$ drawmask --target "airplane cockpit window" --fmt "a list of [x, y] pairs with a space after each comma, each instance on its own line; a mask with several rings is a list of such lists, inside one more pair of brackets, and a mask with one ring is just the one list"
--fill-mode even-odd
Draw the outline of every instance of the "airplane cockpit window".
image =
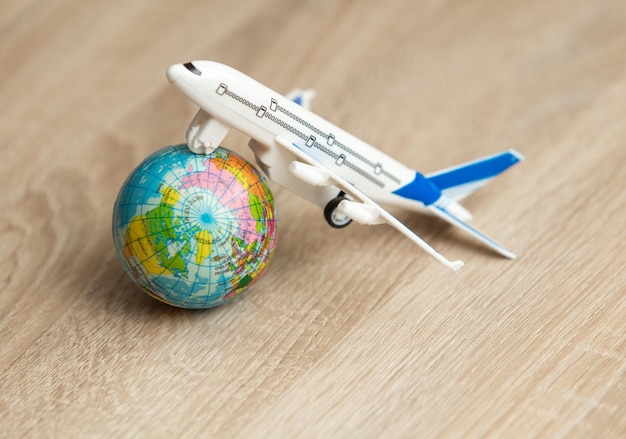
[[188, 62], [182, 65], [186, 68], [191, 72], [199, 76], [201, 76], [201, 72], [192, 62]]

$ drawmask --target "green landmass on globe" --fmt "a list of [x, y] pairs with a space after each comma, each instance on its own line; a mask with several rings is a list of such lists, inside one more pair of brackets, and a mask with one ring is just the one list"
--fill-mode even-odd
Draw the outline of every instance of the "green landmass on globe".
[[276, 215], [273, 196], [264, 179], [252, 164], [237, 154], [224, 148], [219, 148], [209, 155], [200, 155], [190, 152], [185, 144], [163, 148], [146, 158], [129, 176], [120, 190], [114, 208], [112, 229], [116, 252], [126, 271], [137, 284], [152, 296], [171, 305], [188, 308], [206, 308], [220, 305], [240, 294], [261, 277], [267, 268], [275, 249], [276, 241]]

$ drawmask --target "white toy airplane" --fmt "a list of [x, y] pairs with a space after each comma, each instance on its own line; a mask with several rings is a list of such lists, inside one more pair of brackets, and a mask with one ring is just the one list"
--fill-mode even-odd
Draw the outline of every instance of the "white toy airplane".
[[471, 235], [505, 257], [515, 259], [515, 255], [468, 224], [471, 214], [457, 202], [523, 158], [522, 154], [512, 150], [427, 175], [423, 175], [407, 167], [373, 147], [309, 111], [306, 107], [312, 96], [310, 92], [297, 92], [288, 98], [266, 87], [240, 72], [223, 64], [209, 61], [194, 61], [183, 64], [172, 65], [167, 72], [167, 78], [200, 108], [190, 124], [186, 134], [188, 147], [194, 152], [208, 154], [220, 145], [231, 127], [251, 137], [250, 145], [260, 166], [269, 178], [321, 207], [329, 224], [334, 227], [344, 227], [353, 220], [363, 224], [388, 223], [449, 268], [457, 270], [464, 264], [460, 261], [449, 261], [378, 204], [393, 205], [434, 214]]

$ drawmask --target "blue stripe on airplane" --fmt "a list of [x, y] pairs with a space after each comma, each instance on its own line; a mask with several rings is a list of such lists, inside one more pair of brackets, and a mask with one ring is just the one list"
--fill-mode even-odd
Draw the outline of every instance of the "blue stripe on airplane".
[[410, 183], [394, 191], [393, 193], [402, 197], [419, 201], [426, 205], [434, 204], [441, 196], [441, 190], [434, 184], [420, 173], [416, 171], [415, 179]]

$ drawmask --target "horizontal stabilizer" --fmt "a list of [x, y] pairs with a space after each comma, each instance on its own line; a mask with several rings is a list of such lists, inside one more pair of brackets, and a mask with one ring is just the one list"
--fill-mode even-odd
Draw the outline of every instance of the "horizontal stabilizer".
[[437, 186], [445, 196], [454, 200], [459, 200], [469, 195], [487, 183], [493, 178], [520, 161], [524, 159], [523, 155], [515, 150], [510, 150], [505, 152], [432, 173], [425, 176], [425, 178]]

